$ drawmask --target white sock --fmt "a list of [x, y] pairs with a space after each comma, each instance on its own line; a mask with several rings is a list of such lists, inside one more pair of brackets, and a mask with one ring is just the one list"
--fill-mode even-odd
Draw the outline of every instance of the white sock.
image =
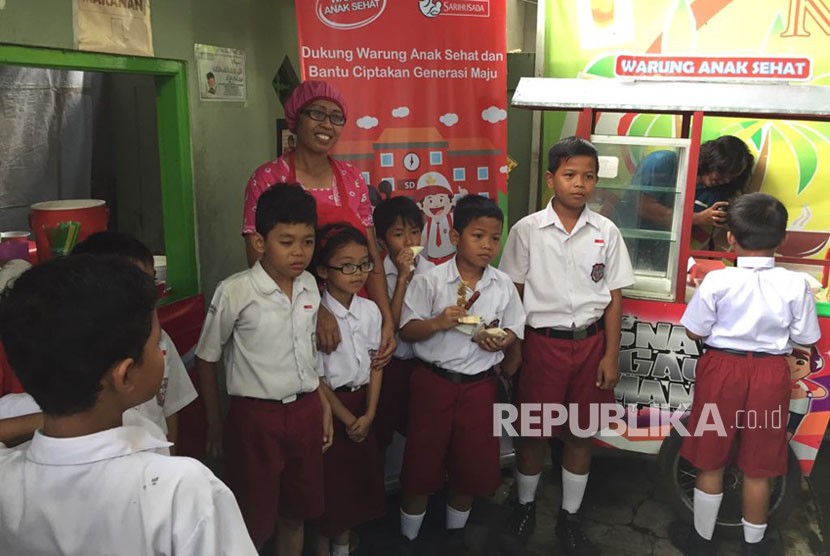
[[348, 543], [344, 545], [332, 544], [331, 549], [331, 553], [330, 551], [331, 556], [349, 556], [349, 545]]
[[411, 515], [406, 513], [401, 509], [400, 511], [401, 533], [409, 539], [413, 540], [417, 537], [425, 516], [425, 512], [418, 515]]
[[465, 527], [470, 514], [470, 510], [464, 511], [458, 510], [448, 505], [446, 507], [446, 529], [449, 530], [460, 529]]
[[742, 518], [743, 530], [745, 542], [749, 544], [753, 544], [761, 542], [764, 537], [767, 524], [753, 524]]
[[719, 510], [724, 493], [714, 495], [705, 493], [695, 488], [694, 491], [693, 507], [694, 513], [694, 523], [695, 529], [700, 536], [707, 540], [711, 540], [713, 536]]
[[581, 475], [575, 474], [568, 471], [563, 467], [562, 470], [562, 482], [563, 486], [562, 501], [562, 509], [571, 514], [576, 514], [581, 506], [589, 475], [588, 473]]
[[521, 504], [527, 504], [535, 501], [536, 492], [541, 475], [541, 473], [534, 475], [525, 475], [517, 470], [515, 474], [518, 491], [518, 502]]

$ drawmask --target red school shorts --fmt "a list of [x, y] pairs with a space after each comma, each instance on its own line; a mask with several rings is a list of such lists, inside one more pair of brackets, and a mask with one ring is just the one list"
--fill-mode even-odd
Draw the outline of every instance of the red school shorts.
[[318, 392], [313, 391], [288, 404], [272, 401], [232, 396], [224, 432], [225, 480], [236, 497], [249, 533], [256, 547], [260, 549], [273, 534], [278, 516], [290, 519], [304, 520], [320, 516], [324, 510], [322, 435], [322, 407]]
[[[697, 468], [706, 471], [724, 468], [735, 457], [734, 461], [746, 476], [755, 478], [772, 477], [786, 474], [788, 460], [786, 426], [791, 385], [788, 367], [785, 356], [748, 357], [730, 354], [710, 349], [700, 359], [697, 364], [691, 413], [686, 426], [690, 436], [683, 438], [680, 454]], [[694, 434], [700, 422], [710, 425], [717, 423], [712, 414], [715, 410], [723, 426], [724, 436], [715, 430], [704, 431], [699, 435]], [[704, 412], [704, 404], [710, 404], [710, 411]]]
[[[550, 338], [527, 327], [523, 344], [523, 363], [518, 381], [517, 404], [521, 410], [521, 404], [561, 404], [569, 410], [568, 423], [575, 418], [581, 431], [591, 426], [590, 415], [592, 404], [615, 404], [615, 398], [612, 390], [602, 390], [596, 386], [599, 363], [605, 353], [605, 332], [601, 331], [582, 340]], [[551, 435], [557, 436], [562, 434], [568, 429], [563, 425], [551, 428]], [[569, 409], [572, 403], [576, 408], [576, 415]], [[547, 437], [540, 425], [534, 425]], [[532, 411], [534, 418], [539, 415]]]
[[499, 437], [493, 434], [493, 407], [497, 400], [496, 376], [490, 374], [478, 381], [466, 383], [454, 383], [437, 375], [419, 362], [412, 373], [410, 385], [410, 418], [401, 479], [404, 493], [411, 495], [426, 495], [440, 490], [449, 479], [450, 489], [472, 496], [491, 496], [501, 483], [499, 459], [500, 446]]
[[404, 359], [392, 358], [389, 364], [384, 368], [382, 385], [374, 424], [379, 447], [381, 451], [385, 451], [391, 443], [395, 430], [405, 436], [407, 427], [409, 406], [409, 384], [412, 371], [415, 365], [416, 359]]
[[[345, 423], [334, 417], [334, 439], [332, 447], [323, 455], [324, 475], [325, 511], [322, 517], [314, 522], [313, 526], [326, 537], [335, 537], [352, 528], [382, 516], [385, 512], [385, 492], [383, 466], [373, 427], [364, 441], [356, 443], [347, 436]], [[335, 394], [343, 405], [356, 417], [364, 415], [366, 411], [367, 386], [353, 392], [339, 392]]]

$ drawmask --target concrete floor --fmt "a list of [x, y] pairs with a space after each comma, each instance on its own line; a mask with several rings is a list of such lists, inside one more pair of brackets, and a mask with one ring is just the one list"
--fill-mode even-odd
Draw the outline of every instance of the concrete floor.
[[[583, 506], [586, 533], [601, 547], [604, 555], [611, 556], [643, 555], [672, 556], [679, 554], [667, 540], [666, 527], [675, 518], [657, 480], [658, 476], [656, 459], [635, 455], [611, 453], [596, 457]], [[790, 556], [830, 556], [830, 552], [824, 542], [824, 533], [830, 532], [826, 518], [830, 513], [830, 453], [821, 453], [812, 477], [803, 481], [798, 507], [782, 528], [769, 532], [779, 543], [779, 554]], [[477, 501], [468, 526], [468, 543], [477, 555], [502, 556], [496, 541], [499, 531], [509, 514], [508, 497], [511, 493], [512, 479], [506, 475], [502, 489], [492, 498]], [[553, 527], [561, 496], [558, 474], [548, 467], [541, 482], [537, 510], [537, 530], [523, 554], [527, 556], [548, 556], [562, 554], [555, 539]], [[359, 556], [388, 556], [397, 534], [397, 496], [390, 496], [387, 517], [360, 528], [361, 546], [355, 554]], [[440, 494], [432, 497], [422, 535], [422, 545], [418, 555], [441, 555], [440, 538], [443, 523], [443, 501]], [[719, 556], [741, 555], [741, 541], [720, 541]]]

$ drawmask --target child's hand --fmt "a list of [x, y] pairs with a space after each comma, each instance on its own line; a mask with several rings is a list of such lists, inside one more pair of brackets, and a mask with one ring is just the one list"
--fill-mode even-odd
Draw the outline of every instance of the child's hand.
[[486, 351], [491, 352], [497, 352], [503, 350], [506, 346], [505, 344], [506, 338], [499, 338], [483, 335], [478, 342], [479, 347]]
[[222, 459], [223, 443], [222, 424], [220, 420], [207, 426], [207, 443], [206, 450], [208, 454], [217, 459]]
[[333, 445], [333, 418], [330, 406], [324, 406], [323, 411], [323, 445], [322, 452], [324, 453]]
[[492, 336], [485, 334], [481, 334], [477, 342], [479, 346], [486, 351], [493, 352], [502, 351], [508, 348], [516, 339], [515, 333], [507, 329], [507, 335], [502, 337]]
[[597, 379], [596, 386], [603, 390], [613, 390], [619, 381], [620, 377], [619, 368], [619, 362], [618, 357], [606, 357], [601, 358], [597, 371]]
[[441, 314], [434, 318], [440, 330], [450, 330], [459, 324], [459, 319], [467, 314], [466, 310], [456, 305], [452, 305], [444, 309]]
[[394, 263], [398, 271], [398, 280], [404, 279], [408, 280], [414, 269], [414, 255], [411, 249], [407, 248], [403, 248], [398, 253], [394, 261]]
[[363, 442], [368, 434], [372, 421], [366, 414], [354, 420], [355, 421], [347, 428], [347, 433], [350, 439], [355, 442]]

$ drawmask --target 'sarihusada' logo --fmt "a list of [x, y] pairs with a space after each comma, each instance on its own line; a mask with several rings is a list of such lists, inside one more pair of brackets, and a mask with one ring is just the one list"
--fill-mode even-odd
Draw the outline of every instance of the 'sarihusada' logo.
[[421, 13], [425, 16], [431, 18], [438, 16], [455, 16], [490, 17], [490, 0], [445, 0], [441, 1], [431, 0], [418, 0]]
[[356, 29], [368, 25], [380, 17], [386, 6], [388, 0], [317, 0], [316, 9], [316, 15], [323, 24], [333, 29], [342, 30]]
[[441, 11], [441, 7], [442, 3], [440, 1], [430, 0], [419, 0], [419, 8], [421, 12], [424, 16], [432, 18], [438, 16]]

